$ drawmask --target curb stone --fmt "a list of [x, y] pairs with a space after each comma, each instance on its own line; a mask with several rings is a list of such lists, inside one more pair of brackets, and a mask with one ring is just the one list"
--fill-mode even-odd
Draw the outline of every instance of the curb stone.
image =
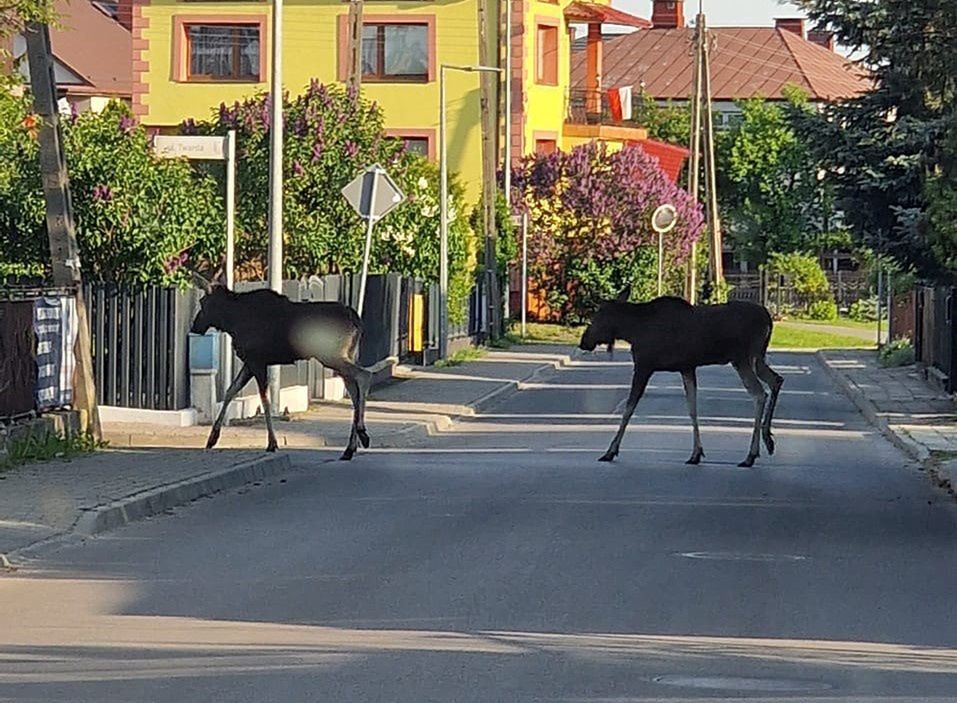
[[868, 422], [879, 430], [883, 436], [912, 459], [920, 463], [922, 469], [928, 473], [937, 485], [953, 495], [957, 495], [957, 460], [940, 461], [923, 445], [913, 439], [904, 431], [898, 432], [892, 429], [886, 418], [881, 415], [871, 401], [841, 373], [829, 364], [827, 355], [819, 350], [815, 355], [818, 362], [859, 410]]
[[0, 553], [0, 567], [15, 569], [7, 557], [22, 558], [39, 548], [56, 542], [86, 538], [162, 513], [172, 508], [184, 505], [199, 498], [211, 495], [283, 473], [292, 467], [290, 457], [285, 454], [278, 454], [247, 461], [221, 470], [208, 472], [172, 483], [152, 488], [106, 504], [81, 508], [81, 514], [71, 527], [61, 533], [16, 549], [5, 556]]

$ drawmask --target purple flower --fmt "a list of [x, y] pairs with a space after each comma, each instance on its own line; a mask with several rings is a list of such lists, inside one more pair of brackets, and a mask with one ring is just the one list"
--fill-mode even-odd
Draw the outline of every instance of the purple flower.
[[305, 174], [305, 170], [301, 163], [296, 159], [293, 164], [293, 172], [295, 176], [301, 176]]
[[111, 189], [106, 185], [95, 185], [92, 191], [92, 199], [96, 202], [109, 202], [112, 200], [113, 196]]
[[351, 141], [347, 140], [344, 146], [346, 154], [348, 158], [353, 158], [358, 155], [359, 149], [358, 145]]
[[79, 116], [78, 109], [76, 103], [70, 101], [70, 120], [71, 124], [75, 124]]
[[169, 257], [163, 264], [164, 269], [168, 275], [172, 274], [184, 265], [188, 259], [188, 253], [184, 251], [179, 254]]
[[197, 130], [196, 123], [193, 118], [187, 118], [182, 124], [181, 130], [184, 135], [191, 135], [196, 134]]
[[311, 157], [312, 163], [318, 162], [321, 158], [323, 152], [322, 143], [319, 139], [314, 144], [312, 150]]
[[124, 115], [119, 119], [118, 126], [121, 132], [128, 135], [131, 134], [134, 129], [136, 124], [134, 119], [130, 117]]

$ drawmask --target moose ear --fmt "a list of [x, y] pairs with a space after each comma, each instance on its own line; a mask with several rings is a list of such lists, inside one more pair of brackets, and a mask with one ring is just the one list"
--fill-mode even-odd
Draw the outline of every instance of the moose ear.
[[616, 298], [617, 302], [628, 302], [631, 292], [631, 287], [627, 286], [621, 290]]
[[225, 262], [222, 262], [215, 270], [212, 280], [213, 286], [225, 288], [227, 287], [227, 280], [225, 266]]

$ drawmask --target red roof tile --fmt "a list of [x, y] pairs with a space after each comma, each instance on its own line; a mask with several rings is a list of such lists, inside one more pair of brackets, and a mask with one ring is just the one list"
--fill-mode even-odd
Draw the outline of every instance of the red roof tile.
[[688, 149], [669, 143], [648, 139], [635, 142], [648, 155], [657, 159], [661, 168], [672, 182], [677, 182], [684, 162], [690, 153]]
[[[868, 90], [871, 84], [863, 71], [842, 56], [790, 32], [773, 28], [750, 27], [744, 28], [719, 27], [708, 30], [715, 43], [711, 56], [712, 68], [712, 92], [714, 100], [731, 100], [755, 97], [780, 98], [784, 87], [790, 84], [799, 86], [815, 101], [827, 101], [852, 97]], [[693, 28], [640, 30], [626, 35], [606, 37], [603, 52], [603, 87], [640, 86], [643, 82], [645, 93], [657, 99], [686, 100], [691, 93]], [[584, 51], [574, 51], [572, 58], [572, 78], [574, 87], [583, 87], [585, 67]]]
[[129, 97], [132, 92], [132, 43], [131, 32], [96, 8], [87, 0], [56, 0], [55, 6], [59, 16], [59, 26], [51, 28], [51, 48], [56, 59], [82, 78], [89, 85], [83, 86], [69, 86], [68, 92]]

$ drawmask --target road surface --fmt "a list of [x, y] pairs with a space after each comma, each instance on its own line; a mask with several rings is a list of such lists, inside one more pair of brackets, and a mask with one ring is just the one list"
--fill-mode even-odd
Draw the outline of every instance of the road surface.
[[745, 471], [735, 465], [747, 452], [750, 401], [730, 369], [708, 369], [699, 378], [706, 463], [688, 468], [691, 440], [678, 376], [655, 377], [615, 465], [596, 463], [612, 434], [631, 369], [600, 354], [584, 365], [561, 370], [423, 448], [366, 453], [349, 465], [331, 460], [333, 452], [302, 452], [288, 478], [222, 495], [47, 555], [33, 567], [0, 579], [0, 702], [399, 701], [626, 703], [636, 701], [957, 701], [957, 515], [954, 504], [863, 421], [807, 354], [777, 354], [772, 362], [786, 379], [779, 407], [778, 454]]

